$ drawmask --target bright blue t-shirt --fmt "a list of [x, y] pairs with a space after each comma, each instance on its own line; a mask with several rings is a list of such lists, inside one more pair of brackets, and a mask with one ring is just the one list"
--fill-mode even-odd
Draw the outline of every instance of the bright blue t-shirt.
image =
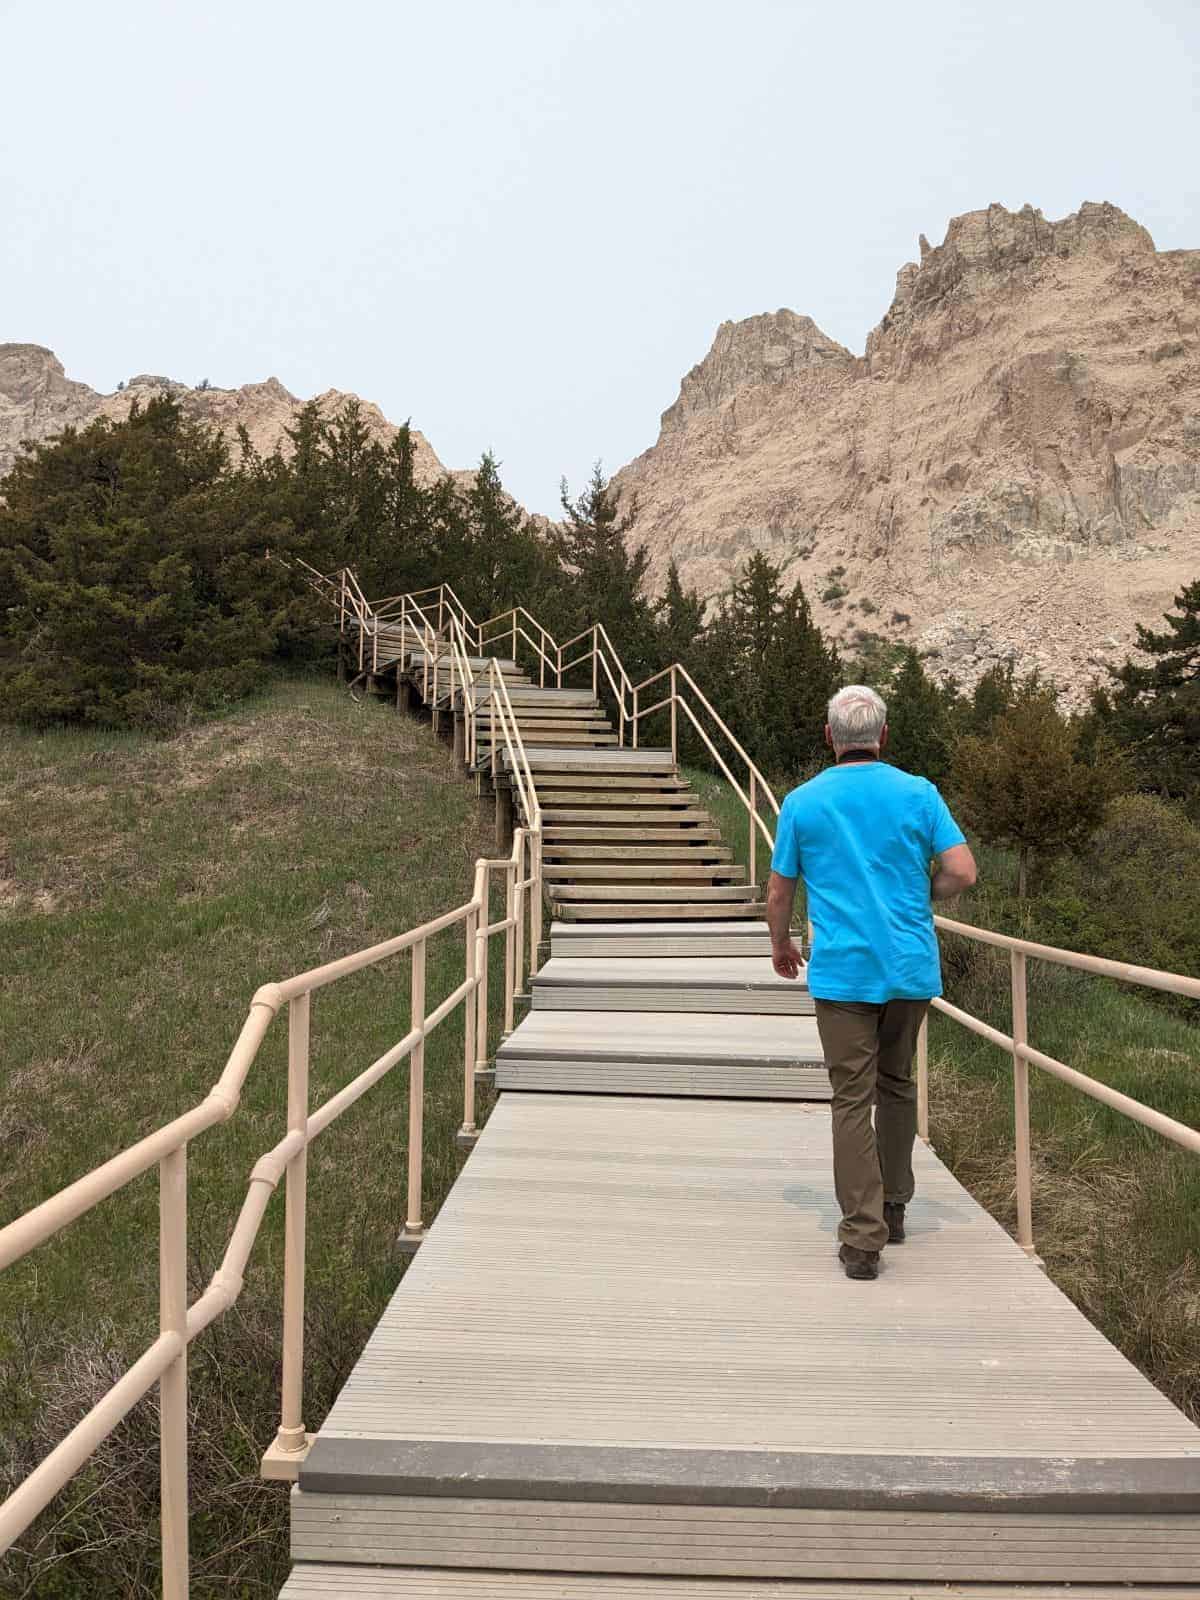
[[927, 780], [877, 760], [831, 767], [787, 794], [779, 818], [771, 869], [783, 877], [804, 879], [814, 939], [807, 981], [814, 998], [872, 1003], [933, 997], [942, 993], [940, 965], [930, 894], [930, 860], [965, 839], [936, 787]]

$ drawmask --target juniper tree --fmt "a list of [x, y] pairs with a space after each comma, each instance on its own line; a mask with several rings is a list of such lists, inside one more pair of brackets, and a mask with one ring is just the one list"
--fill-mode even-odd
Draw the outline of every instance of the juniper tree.
[[1059, 714], [1053, 691], [1030, 679], [1018, 690], [1013, 705], [996, 719], [988, 736], [970, 735], [956, 747], [951, 773], [964, 818], [988, 843], [1012, 846], [1018, 854], [1017, 894], [1023, 898], [1028, 892], [1028, 871], [1031, 855], [1047, 857], [1081, 844], [1102, 822], [1110, 802], [1124, 784], [1120, 764], [1106, 750], [1099, 750], [1092, 761], [1081, 759], [1080, 727]]
[[1175, 611], [1165, 614], [1166, 629], [1158, 632], [1138, 626], [1136, 647], [1151, 660], [1139, 663], [1128, 658], [1120, 668], [1110, 669], [1114, 687], [1093, 692], [1093, 717], [1100, 730], [1127, 752], [1138, 772], [1140, 788], [1186, 800], [1190, 810], [1200, 810], [1200, 579], [1184, 587], [1174, 598]]

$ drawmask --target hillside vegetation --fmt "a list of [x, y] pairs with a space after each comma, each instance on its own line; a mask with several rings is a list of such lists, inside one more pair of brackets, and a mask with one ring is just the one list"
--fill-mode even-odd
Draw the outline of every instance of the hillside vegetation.
[[[375, 703], [359, 704], [325, 680], [281, 680], [230, 717], [163, 740], [98, 732], [0, 730], [0, 1012], [0, 1219], [3, 1223], [202, 1098], [219, 1073], [256, 987], [411, 927], [469, 898], [474, 858], [493, 852], [473, 794], [429, 732]], [[150, 1173], [0, 1277], [0, 1495], [25, 1475], [155, 1334], [157, 1309], [157, 1183]], [[276, 1196], [238, 1301], [192, 1348], [193, 1597], [274, 1595], [286, 1569], [286, 1488], [258, 1481], [258, 1458], [277, 1428], [283, 1197]], [[315, 1143], [309, 1161], [307, 1425], [318, 1424], [402, 1271], [392, 1243], [403, 1221], [407, 1095], [403, 1064]], [[121, 1599], [158, 1593], [157, 1411], [153, 1397], [136, 1410], [0, 1568], [0, 1595]], [[190, 1147], [190, 1294], [198, 1294], [219, 1262], [253, 1162], [286, 1131], [285, 1016], [269, 1032], [235, 1118]], [[323, 991], [313, 1001], [312, 1103], [316, 1105], [408, 1030], [408, 963], [404, 956]], [[426, 1191], [431, 1215], [458, 1170], [453, 1136], [461, 1121], [461, 1012], [431, 1038], [427, 1056]], [[433, 1003], [462, 979], [462, 930], [450, 930], [431, 945], [427, 991]]]

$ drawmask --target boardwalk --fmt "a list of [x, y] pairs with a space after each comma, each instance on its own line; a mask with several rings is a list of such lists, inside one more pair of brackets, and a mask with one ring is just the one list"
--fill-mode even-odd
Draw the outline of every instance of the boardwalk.
[[[531, 1008], [495, 1055], [498, 1106], [302, 1465], [291, 1514], [294, 1567], [284, 1600], [481, 1600], [877, 1600], [955, 1594], [1050, 1596], [1200, 1597], [1200, 1433], [1097, 1332], [922, 1145], [907, 1243], [888, 1249], [876, 1284], [848, 1283], [837, 1264], [828, 1089], [806, 989], [773, 977], [755, 886], [730, 881], [731, 902], [675, 872], [682, 851], [722, 849], [718, 832], [660, 754], [592, 746], [529, 750], [547, 829], [546, 862], [583, 865], [546, 878], [556, 912], [549, 958], [531, 980]], [[587, 844], [665, 844], [651, 874], [624, 875], [615, 903], [596, 856], [554, 855], [569, 826], [588, 832]], [[620, 780], [653, 767], [661, 807], [614, 782], [559, 807], [559, 774], [569, 767]], [[644, 836], [664, 813], [674, 819], [662, 842]]]

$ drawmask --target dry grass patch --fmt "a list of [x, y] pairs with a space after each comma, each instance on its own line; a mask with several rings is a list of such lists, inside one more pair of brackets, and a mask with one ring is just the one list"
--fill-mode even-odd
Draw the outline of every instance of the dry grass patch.
[[[412, 927], [468, 898], [475, 856], [492, 853], [471, 788], [455, 777], [448, 752], [423, 728], [377, 703], [357, 704], [331, 683], [286, 680], [231, 718], [164, 739], [0, 730], [0, 849], [11, 888], [0, 906], [0, 1011], [0, 1223], [8, 1220], [200, 1099], [218, 1075], [257, 987]], [[157, 1301], [157, 1193], [150, 1174], [0, 1277], [0, 1495], [45, 1453], [154, 1335]], [[286, 1570], [286, 1490], [258, 1483], [258, 1457], [277, 1427], [283, 1204], [274, 1201], [237, 1306], [192, 1347], [194, 1599], [275, 1595]], [[407, 1078], [401, 1066], [317, 1142], [310, 1165], [306, 1424], [317, 1426], [404, 1268], [392, 1246], [403, 1220]], [[139, 1407], [0, 1567], [0, 1594], [113, 1600], [158, 1594], [156, 1419], [154, 1401]], [[254, 1160], [286, 1130], [285, 1019], [268, 1034], [234, 1120], [190, 1147], [189, 1271], [195, 1296], [218, 1266]], [[324, 1099], [408, 1030], [408, 962], [401, 958], [320, 993], [313, 1004], [312, 1100]], [[428, 1041], [425, 1192], [431, 1216], [459, 1167], [453, 1137], [461, 1119], [461, 1021], [456, 1015]], [[431, 1006], [462, 979], [462, 933], [441, 935], [429, 947], [428, 992]], [[55, 895], [53, 910], [34, 909], [42, 891]]]

